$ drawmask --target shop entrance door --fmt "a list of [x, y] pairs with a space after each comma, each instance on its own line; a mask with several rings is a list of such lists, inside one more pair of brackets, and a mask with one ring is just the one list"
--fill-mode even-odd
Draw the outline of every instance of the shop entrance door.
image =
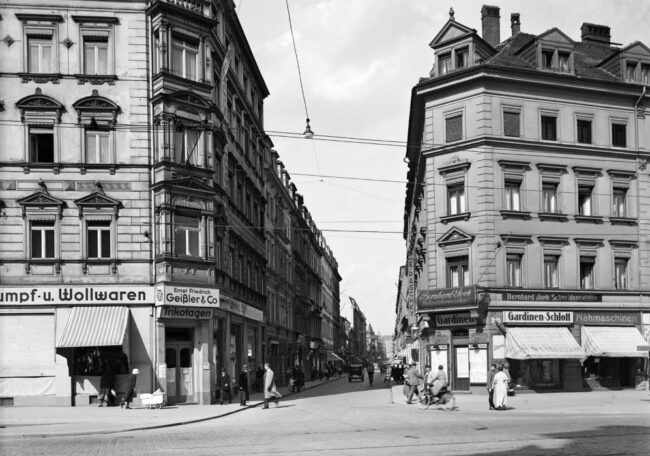
[[168, 328], [166, 331], [166, 339], [165, 360], [167, 367], [167, 399], [170, 404], [191, 402], [193, 398], [193, 367], [192, 363], [193, 353], [193, 346], [190, 340], [191, 330]]
[[454, 363], [453, 382], [453, 390], [468, 391], [470, 386], [469, 365], [469, 351], [468, 346], [454, 346]]

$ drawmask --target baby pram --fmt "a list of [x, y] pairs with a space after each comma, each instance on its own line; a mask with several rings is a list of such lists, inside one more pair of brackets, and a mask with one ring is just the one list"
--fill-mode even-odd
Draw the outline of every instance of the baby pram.
[[159, 409], [166, 405], [166, 402], [164, 398], [165, 394], [161, 389], [158, 389], [151, 394], [145, 393], [139, 395], [141, 400], [141, 402], [144, 407], [149, 409], [154, 408]]

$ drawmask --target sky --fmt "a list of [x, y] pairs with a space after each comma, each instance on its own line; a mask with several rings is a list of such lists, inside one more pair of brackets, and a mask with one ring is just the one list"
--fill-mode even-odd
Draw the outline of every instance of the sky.
[[[556, 26], [575, 41], [580, 41], [580, 27], [584, 21], [611, 26], [612, 42], [626, 45], [638, 40], [650, 46], [650, 0], [590, 0], [585, 2], [552, 0], [463, 1], [411, 0], [288, 0], [308, 111], [315, 139], [278, 137], [275, 132], [303, 133], [306, 119], [285, 0], [235, 0], [238, 16], [270, 93], [265, 102], [265, 128], [318, 226], [322, 231], [338, 262], [341, 277], [341, 313], [352, 321], [349, 297], [354, 298], [375, 331], [385, 335], [393, 335], [399, 266], [405, 263], [406, 246], [402, 237], [405, 184], [341, 179], [300, 175], [337, 176], [405, 181], [407, 166], [403, 161], [406, 147], [328, 141], [322, 135], [406, 142], [411, 89], [421, 78], [427, 76], [434, 62], [433, 50], [427, 45], [449, 18], [449, 8], [453, 6], [456, 21], [481, 32], [480, 11], [484, 3], [501, 7], [501, 41], [510, 36], [510, 13], [520, 12], [522, 32], [539, 34]], [[340, 232], [328, 230], [387, 231], [383, 233]]]

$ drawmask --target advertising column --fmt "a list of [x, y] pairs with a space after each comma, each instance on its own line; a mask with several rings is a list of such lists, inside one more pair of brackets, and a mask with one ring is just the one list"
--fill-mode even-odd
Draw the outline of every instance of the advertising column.
[[[156, 373], [159, 384], [167, 392], [167, 399], [170, 404], [191, 402], [210, 405], [212, 397], [212, 372], [214, 372], [213, 359], [210, 352], [213, 348], [213, 333], [212, 322], [214, 310], [219, 307], [219, 290], [214, 288], [181, 286], [163, 284], [155, 286], [157, 329], [156, 341], [159, 347], [164, 349], [164, 355], [156, 360]], [[156, 353], [161, 353], [160, 348]]]

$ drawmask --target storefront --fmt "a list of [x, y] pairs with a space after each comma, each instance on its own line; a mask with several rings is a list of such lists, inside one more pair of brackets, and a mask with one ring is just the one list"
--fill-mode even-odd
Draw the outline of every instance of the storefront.
[[512, 380], [523, 389], [546, 390], [582, 390], [582, 383], [580, 375], [580, 366], [587, 356], [570, 331], [574, 321], [573, 311], [523, 310], [507, 310], [493, 316], [505, 325], [505, 335], [493, 334], [493, 347], [503, 346], [503, 352], [493, 353], [493, 360], [507, 362]]
[[645, 367], [645, 360], [648, 356], [648, 345], [637, 328], [641, 327], [641, 314], [637, 312], [575, 312], [575, 323], [580, 327], [580, 340], [583, 348], [588, 357], [583, 366], [583, 376], [586, 387], [593, 389], [604, 387], [635, 387], [635, 381], [639, 372], [643, 372]]
[[87, 405], [96, 402], [99, 392], [99, 380], [103, 370], [110, 369], [116, 376], [115, 390], [121, 395], [124, 390], [123, 382], [129, 369], [138, 367], [141, 372], [138, 381], [139, 388], [146, 393], [152, 386], [152, 371], [150, 338], [151, 312], [154, 302], [153, 288], [149, 286], [131, 285], [67, 285], [63, 286], [0, 287], [0, 367], [3, 377], [0, 381], [0, 401], [5, 405]]
[[157, 387], [161, 387], [167, 394], [167, 402], [171, 404], [182, 403], [190, 403], [207, 404], [211, 403], [215, 371], [211, 351], [214, 345], [213, 332], [213, 324], [214, 310], [219, 307], [220, 301], [219, 290], [214, 288], [180, 286], [164, 284], [155, 285], [156, 303], [156, 340], [157, 352], [156, 371]]

